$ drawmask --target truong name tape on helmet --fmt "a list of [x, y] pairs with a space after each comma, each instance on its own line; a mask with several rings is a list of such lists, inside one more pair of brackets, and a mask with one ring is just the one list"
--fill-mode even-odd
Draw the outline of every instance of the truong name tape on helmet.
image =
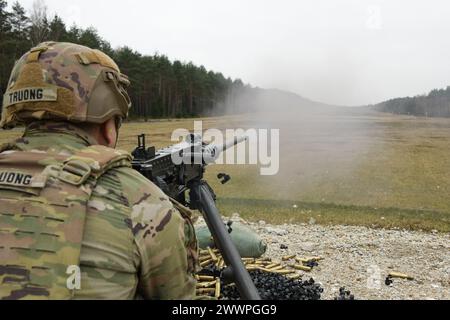
[[52, 88], [37, 87], [33, 88], [25, 88], [17, 90], [8, 91], [4, 94], [3, 101], [3, 107], [9, 107], [9, 106], [24, 102], [52, 101], [57, 101], [57, 88]]

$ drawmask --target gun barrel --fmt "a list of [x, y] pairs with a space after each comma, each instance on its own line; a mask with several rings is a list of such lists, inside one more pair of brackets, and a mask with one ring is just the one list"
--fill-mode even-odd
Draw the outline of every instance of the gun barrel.
[[228, 149], [238, 144], [247, 140], [249, 138], [246, 136], [238, 136], [240, 137], [235, 137], [233, 140], [226, 142], [222, 144], [211, 144], [206, 146], [203, 151], [203, 158], [207, 164], [216, 161], [219, 156], [222, 152], [224, 152]]
[[240, 137], [236, 137], [233, 139], [235, 140], [229, 141], [225, 143], [220, 146], [218, 146], [219, 152], [224, 152], [228, 149], [238, 144], [247, 140], [249, 138], [246, 136], [238, 136]]
[[194, 136], [188, 136], [185, 141], [160, 150], [159, 149], [158, 154], [169, 154], [173, 155], [180, 160], [178, 164], [182, 162], [187, 163], [204, 163], [209, 164], [213, 163], [217, 160], [221, 153], [234, 146], [248, 139], [247, 136], [242, 136], [236, 137], [232, 140], [222, 144], [217, 144], [213, 143], [202, 146], [201, 137], [196, 140], [193, 139]]

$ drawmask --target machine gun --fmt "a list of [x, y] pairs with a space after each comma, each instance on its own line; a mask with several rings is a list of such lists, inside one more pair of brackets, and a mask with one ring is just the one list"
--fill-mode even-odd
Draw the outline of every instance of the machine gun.
[[[206, 166], [214, 162], [222, 152], [246, 140], [246, 137], [236, 138], [232, 141], [221, 145], [204, 143], [200, 135], [189, 134], [184, 141], [178, 144], [156, 151], [155, 147], [146, 148], [145, 134], [138, 135], [138, 146], [132, 153], [134, 159], [132, 163], [134, 169], [138, 171], [158, 186], [165, 194], [190, 208], [201, 212], [210, 231], [216, 245], [220, 251], [228, 267], [223, 272], [224, 277], [234, 282], [243, 300], [261, 300], [258, 292], [250, 276], [243, 263], [238, 251], [233, 243], [226, 227], [215, 204], [216, 196], [213, 190], [203, 178]], [[222, 173], [218, 177], [224, 184], [231, 178], [227, 175]]]

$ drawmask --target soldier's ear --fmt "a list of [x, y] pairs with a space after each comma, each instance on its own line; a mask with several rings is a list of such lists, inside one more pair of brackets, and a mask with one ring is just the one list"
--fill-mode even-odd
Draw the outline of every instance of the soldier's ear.
[[112, 118], [107, 121], [101, 125], [101, 131], [103, 143], [102, 144], [106, 146], [114, 149], [117, 143], [118, 132], [117, 131], [116, 122], [114, 118]]

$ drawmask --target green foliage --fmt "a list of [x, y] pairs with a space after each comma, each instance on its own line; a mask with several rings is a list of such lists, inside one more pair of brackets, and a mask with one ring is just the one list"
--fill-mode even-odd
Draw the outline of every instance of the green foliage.
[[0, 0], [0, 70], [0, 94], [4, 93], [10, 73], [15, 61], [25, 52], [40, 42], [45, 41], [60, 41], [76, 43], [101, 50], [112, 57], [118, 64], [124, 74], [129, 76], [132, 84], [129, 90], [133, 105], [131, 113], [131, 118], [142, 118], [146, 121], [152, 118], [173, 117], [183, 117], [224, 114], [228, 110], [236, 111], [243, 107], [243, 103], [237, 97], [243, 94], [251, 94], [254, 90], [249, 86], [245, 86], [241, 80], [233, 80], [225, 77], [220, 73], [206, 70], [203, 66], [195, 66], [192, 62], [170, 61], [166, 56], [157, 53], [153, 55], [143, 55], [125, 46], [114, 50], [108, 41], [102, 38], [94, 28], [83, 29], [74, 25], [69, 28], [59, 16], [48, 17], [45, 5], [42, 1], [36, 1], [33, 5], [32, 12], [28, 18], [24, 9], [18, 2], [14, 3], [10, 13], [7, 9], [7, 4], [6, 0]]
[[17, 2], [15, 2], [12, 8], [12, 12], [7, 12], [7, 4], [5, 0], [0, 0], [0, 69], [0, 94], [3, 95], [9, 76], [11, 70], [14, 63], [20, 56], [24, 52], [30, 48], [29, 31], [30, 33], [30, 21], [25, 14], [24, 8]]
[[10, 15], [9, 20], [11, 28], [11, 30], [16, 36], [16, 38], [23, 37], [21, 38], [26, 38], [27, 34], [29, 31], [30, 24], [30, 20], [26, 15], [25, 9], [21, 6], [19, 2], [15, 2], [12, 7], [12, 11]]
[[[2, 35], [10, 31], [11, 27], [11, 26], [8, 20], [10, 15], [10, 13], [6, 11], [7, 3], [5, 0], [0, 0], [0, 34]], [[3, 39], [3, 38], [4, 37], [0, 38]]]
[[437, 89], [433, 90], [427, 95], [423, 95], [412, 97], [398, 98], [387, 101], [374, 106], [375, 110], [397, 114], [404, 114], [417, 116], [434, 117], [450, 117], [450, 86], [445, 89]]

